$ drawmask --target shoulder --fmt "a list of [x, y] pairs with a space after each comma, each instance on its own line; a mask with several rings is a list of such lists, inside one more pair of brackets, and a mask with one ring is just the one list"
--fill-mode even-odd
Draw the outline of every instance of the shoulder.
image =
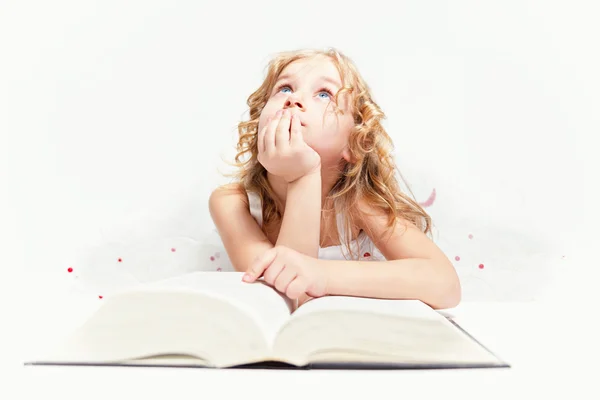
[[388, 260], [402, 258], [405, 252], [399, 251], [402, 247], [399, 242], [405, 242], [407, 238], [411, 243], [415, 235], [421, 237], [422, 235], [414, 224], [396, 215], [393, 211], [389, 211], [373, 205], [367, 200], [361, 200], [356, 203], [355, 209], [357, 225], [373, 242], [377, 248], [381, 251]]
[[248, 206], [248, 200], [246, 191], [241, 184], [237, 183], [223, 185], [218, 187], [212, 191], [209, 197], [209, 210], [211, 214], [224, 210], [230, 209], [231, 207]]
[[404, 229], [413, 224], [406, 220], [395, 215], [394, 211], [387, 211], [379, 207], [375, 206], [365, 198], [358, 200], [355, 206], [355, 210], [357, 225], [370, 236], [381, 236], [385, 231], [398, 225]]
[[372, 240], [377, 248], [380, 250], [387, 260], [392, 260], [406, 258], [416, 258], [439, 259], [449, 263], [444, 253], [414, 224], [408, 220], [371, 205], [367, 201], [357, 202], [357, 213], [360, 214], [359, 223], [364, 231]]

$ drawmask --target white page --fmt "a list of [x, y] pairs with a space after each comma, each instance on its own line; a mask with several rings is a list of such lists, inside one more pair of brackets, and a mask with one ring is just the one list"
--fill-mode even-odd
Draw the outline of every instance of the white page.
[[366, 298], [346, 296], [326, 296], [319, 298], [313, 299], [304, 304], [294, 312], [292, 318], [294, 318], [311, 313], [336, 310], [359, 311], [412, 318], [417, 318], [438, 321], [447, 319], [425, 304], [417, 300], [402, 300], [382, 299]]
[[253, 283], [247, 283], [242, 281], [243, 272], [195, 272], [145, 285], [135, 290], [178, 290], [204, 293], [216, 298], [222, 299], [236, 305], [255, 320], [261, 326], [268, 343], [273, 343], [276, 334], [280, 328], [289, 318], [292, 307], [291, 301], [261, 281]]

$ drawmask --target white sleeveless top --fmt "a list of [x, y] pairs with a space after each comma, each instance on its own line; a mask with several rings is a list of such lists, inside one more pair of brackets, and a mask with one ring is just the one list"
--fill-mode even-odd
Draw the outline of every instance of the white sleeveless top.
[[[381, 252], [376, 248], [372, 241], [364, 231], [361, 231], [356, 239], [349, 242], [354, 254], [360, 254], [359, 260], [364, 261], [381, 261], [386, 259]], [[351, 255], [345, 242], [341, 239], [341, 244], [327, 247], [319, 247], [318, 256], [319, 259], [339, 260], [351, 260]], [[258, 225], [262, 227], [263, 220], [262, 215], [262, 203], [260, 197], [254, 192], [247, 191], [251, 215], [257, 221]], [[344, 229], [342, 221], [342, 217], [339, 213], [336, 217], [337, 227], [340, 238], [344, 238]]]

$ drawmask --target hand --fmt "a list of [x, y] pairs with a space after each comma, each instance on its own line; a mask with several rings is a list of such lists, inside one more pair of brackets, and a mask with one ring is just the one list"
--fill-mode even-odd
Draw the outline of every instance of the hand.
[[305, 175], [316, 171], [320, 171], [321, 161], [319, 154], [304, 142], [301, 130], [301, 125], [299, 117], [292, 114], [290, 109], [278, 111], [275, 117], [269, 119], [258, 135], [257, 141], [258, 149], [258, 160], [265, 168], [269, 172], [284, 179], [289, 183], [294, 181]]
[[300, 299], [303, 303], [309, 300], [309, 297], [320, 297], [325, 295], [328, 282], [328, 276], [324, 267], [319, 260], [284, 246], [277, 246], [268, 250], [256, 259], [249, 268], [243, 278], [244, 282], [254, 282], [264, 274], [264, 281], [292, 300]]

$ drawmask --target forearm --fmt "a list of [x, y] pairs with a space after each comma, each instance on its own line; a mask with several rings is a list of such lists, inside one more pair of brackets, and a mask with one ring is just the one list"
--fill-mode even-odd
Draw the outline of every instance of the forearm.
[[443, 261], [413, 258], [387, 261], [368, 261], [318, 260], [326, 270], [328, 278], [327, 294], [390, 299], [418, 299], [436, 309], [454, 307], [460, 302], [461, 294], [460, 283], [452, 265]]
[[317, 259], [318, 255], [320, 232], [321, 206], [321, 173], [317, 172], [302, 177], [288, 185], [286, 197], [286, 203], [281, 226], [276, 245], [282, 245]]

